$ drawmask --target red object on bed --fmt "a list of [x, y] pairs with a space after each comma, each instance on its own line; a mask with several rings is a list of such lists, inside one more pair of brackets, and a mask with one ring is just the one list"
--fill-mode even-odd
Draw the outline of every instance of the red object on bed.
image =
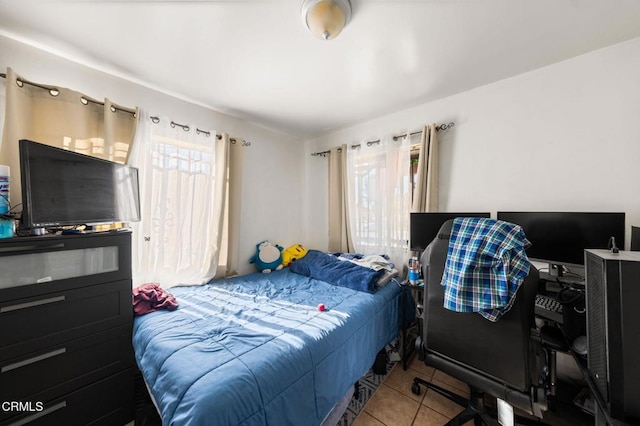
[[158, 283], [147, 283], [133, 289], [132, 295], [134, 315], [142, 315], [162, 309], [174, 310], [178, 307], [178, 303], [173, 295], [162, 289]]

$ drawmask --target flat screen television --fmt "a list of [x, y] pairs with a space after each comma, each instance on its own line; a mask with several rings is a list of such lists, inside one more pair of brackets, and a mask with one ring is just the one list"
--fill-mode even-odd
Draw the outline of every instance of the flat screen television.
[[489, 218], [491, 213], [487, 212], [474, 213], [472, 212], [428, 212], [424, 213], [410, 213], [410, 249], [413, 251], [421, 251], [425, 249], [437, 235], [440, 228], [447, 220], [459, 217], [480, 217]]
[[533, 245], [527, 249], [527, 256], [532, 260], [548, 263], [550, 275], [562, 275], [565, 266], [583, 267], [584, 263], [584, 249], [608, 249], [611, 236], [615, 238], [616, 246], [623, 250], [625, 238], [625, 213], [615, 212], [497, 212], [497, 219], [510, 222], [520, 225], [523, 229], [527, 238]]
[[27, 140], [19, 140], [22, 201], [23, 205], [20, 228], [26, 229], [58, 227], [72, 225], [90, 225], [119, 222], [140, 221], [140, 210], [138, 172], [136, 168]]

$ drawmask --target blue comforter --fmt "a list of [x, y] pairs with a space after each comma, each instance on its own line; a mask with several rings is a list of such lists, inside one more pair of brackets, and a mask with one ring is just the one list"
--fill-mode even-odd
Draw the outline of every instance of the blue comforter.
[[[159, 311], [135, 319], [133, 341], [137, 362], [161, 413], [164, 425], [318, 425], [354, 382], [370, 368], [378, 351], [398, 334], [399, 287], [392, 282], [373, 294], [333, 285], [285, 270], [266, 274], [255, 274], [237, 277], [202, 286], [171, 288], [180, 305], [176, 311]], [[316, 308], [322, 302], [327, 310], [322, 312]]]

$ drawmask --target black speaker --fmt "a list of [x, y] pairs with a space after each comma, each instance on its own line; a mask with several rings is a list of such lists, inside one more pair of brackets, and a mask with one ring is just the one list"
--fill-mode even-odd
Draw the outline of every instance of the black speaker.
[[601, 407], [606, 410], [612, 418], [626, 421], [635, 424], [640, 423], [640, 369], [636, 365], [640, 359], [640, 252], [621, 251], [613, 254], [608, 250], [585, 250], [586, 291], [586, 315], [588, 348], [587, 363], [589, 374], [607, 407]]

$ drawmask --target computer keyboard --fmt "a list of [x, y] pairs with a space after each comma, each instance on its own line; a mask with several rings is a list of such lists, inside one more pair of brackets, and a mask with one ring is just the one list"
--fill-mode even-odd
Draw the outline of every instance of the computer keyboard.
[[535, 314], [540, 317], [553, 321], [559, 324], [563, 324], [563, 307], [558, 300], [552, 297], [544, 295], [538, 294], [537, 293], [535, 303]]

